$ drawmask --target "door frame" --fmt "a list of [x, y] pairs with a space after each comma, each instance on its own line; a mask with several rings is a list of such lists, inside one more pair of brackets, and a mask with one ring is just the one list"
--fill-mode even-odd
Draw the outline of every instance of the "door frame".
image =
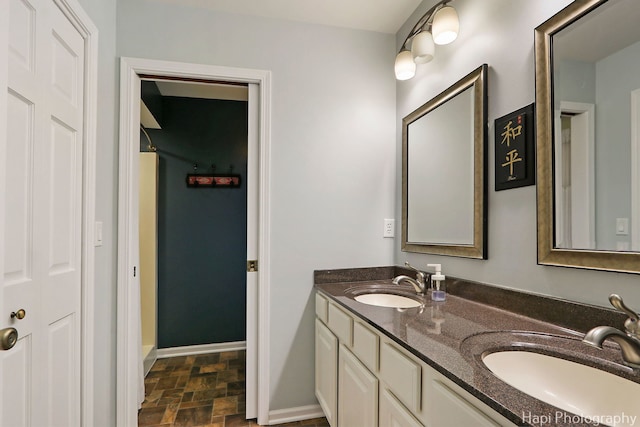
[[257, 342], [247, 343], [257, 349], [257, 417], [260, 424], [268, 424], [269, 400], [269, 283], [270, 211], [269, 203], [270, 179], [271, 71], [237, 68], [126, 57], [120, 59], [120, 133], [119, 156], [118, 225], [117, 323], [117, 391], [116, 408], [118, 425], [136, 425], [138, 407], [136, 386], [140, 361], [136, 360], [130, 348], [135, 342], [131, 332], [138, 320], [140, 308], [135, 306], [140, 301], [137, 296], [139, 279], [133, 274], [138, 262], [137, 250], [134, 246], [137, 224], [138, 170], [137, 153], [139, 149], [139, 106], [140, 98], [139, 83], [140, 75], [151, 75], [159, 77], [181, 78], [225, 82], [251, 83], [259, 85], [259, 146], [258, 161], [259, 175], [258, 198], [258, 252], [260, 267], [258, 272], [257, 305], [257, 314], [247, 318], [253, 320], [256, 334], [247, 334], [247, 341], [254, 337]]
[[[571, 159], [572, 169], [572, 180], [578, 174], [581, 185], [581, 190], [577, 196], [582, 206], [578, 211], [585, 212], [586, 219], [583, 223], [583, 227], [579, 230], [588, 242], [583, 249], [591, 249], [596, 247], [595, 188], [595, 104], [565, 101], [560, 101], [560, 110], [556, 110], [556, 115], [554, 123], [555, 141], [562, 141], [561, 115], [565, 113], [585, 116], [584, 127], [580, 130], [585, 137], [581, 145], [572, 145]], [[566, 213], [561, 204], [555, 202], [554, 207], [555, 212], [556, 242], [558, 245], [564, 232], [562, 219]], [[554, 159], [562, 159], [562, 143], [554, 144]], [[555, 160], [554, 165], [554, 176], [562, 177], [562, 162]], [[561, 179], [555, 181], [555, 198], [562, 194]], [[572, 190], [575, 188], [572, 181]]]
[[[81, 289], [80, 338], [81, 362], [80, 383], [81, 400], [79, 404], [81, 425], [94, 425], [94, 391], [95, 383], [94, 372], [95, 280], [95, 222], [96, 156], [98, 93], [98, 30], [88, 15], [76, 0], [52, 0], [53, 4], [61, 11], [78, 32], [84, 41], [85, 56], [84, 63], [84, 79], [83, 144], [82, 173], [83, 185], [82, 189], [81, 260]], [[0, 59], [8, 57], [9, 2], [2, 1], [0, 5]], [[2, 90], [0, 94], [0, 138], [6, 138], [7, 91]], [[7, 66], [0, 67], [0, 86], [6, 87], [8, 80]], [[5, 143], [0, 142], [0, 163], [6, 161]], [[4, 228], [0, 225], [0, 239], [4, 239]], [[0, 181], [0, 194], [5, 192], [4, 183]], [[4, 224], [4, 218], [0, 212], [0, 224]]]

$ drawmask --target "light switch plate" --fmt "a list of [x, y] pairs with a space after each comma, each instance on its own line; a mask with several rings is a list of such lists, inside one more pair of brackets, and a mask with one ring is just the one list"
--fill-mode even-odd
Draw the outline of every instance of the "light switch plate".
[[616, 218], [616, 235], [629, 235], [629, 219], [627, 218]]

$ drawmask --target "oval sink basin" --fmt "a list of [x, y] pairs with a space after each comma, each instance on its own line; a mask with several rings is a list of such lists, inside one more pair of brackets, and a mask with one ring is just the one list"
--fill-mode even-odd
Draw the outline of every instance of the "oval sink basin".
[[387, 293], [369, 293], [355, 296], [354, 299], [359, 302], [370, 305], [395, 308], [412, 308], [421, 306], [420, 302], [411, 298], [406, 297], [399, 295]]
[[483, 356], [483, 362], [498, 378], [517, 389], [540, 400], [586, 419], [599, 420], [604, 424], [615, 426], [631, 426], [637, 421], [638, 407], [638, 397], [640, 393], [640, 384], [628, 380], [595, 368], [548, 355], [524, 351], [500, 351]]

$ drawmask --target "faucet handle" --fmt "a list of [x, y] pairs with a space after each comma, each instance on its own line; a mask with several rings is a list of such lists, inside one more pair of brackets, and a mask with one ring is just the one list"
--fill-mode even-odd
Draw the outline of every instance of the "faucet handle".
[[425, 281], [426, 277], [425, 273], [421, 271], [410, 265], [408, 261], [405, 261], [404, 265], [408, 268], [416, 272], [417, 277], [415, 278], [419, 281], [418, 282], [425, 286]]
[[640, 336], [640, 319], [638, 314], [624, 304], [622, 297], [616, 294], [611, 294], [609, 297], [610, 304], [618, 310], [623, 312], [630, 317], [625, 321], [624, 325], [626, 330], [628, 334], [631, 334], [636, 336]]

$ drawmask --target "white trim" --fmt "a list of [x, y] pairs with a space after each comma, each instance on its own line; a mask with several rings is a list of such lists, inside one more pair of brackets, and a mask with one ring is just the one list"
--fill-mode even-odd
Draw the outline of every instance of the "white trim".
[[135, 121], [139, 114], [139, 91], [135, 91], [136, 80], [139, 84], [139, 74], [147, 74], [162, 77], [177, 77], [258, 84], [260, 88], [260, 141], [259, 164], [260, 169], [259, 198], [259, 244], [258, 248], [259, 264], [258, 280], [260, 284], [258, 292], [258, 350], [259, 354], [258, 373], [258, 424], [266, 424], [269, 416], [269, 358], [270, 328], [269, 305], [270, 271], [269, 264], [270, 232], [269, 200], [270, 196], [270, 131], [271, 109], [271, 71], [257, 70], [124, 57], [121, 58], [120, 93], [120, 141], [118, 239], [118, 274], [117, 295], [118, 321], [117, 334], [117, 377], [119, 381], [117, 387], [117, 425], [135, 425], [137, 410], [132, 387], [128, 387], [122, 379], [126, 379], [135, 367], [129, 357], [127, 338], [131, 330], [130, 320], [133, 309], [130, 294], [134, 289], [131, 272], [138, 259], [130, 247], [134, 224], [138, 217], [131, 214], [131, 209], [135, 206], [137, 193], [131, 182], [135, 177], [135, 154], [139, 149], [136, 143], [139, 126]]
[[631, 92], [631, 251], [640, 251], [640, 89], [636, 89]]
[[[3, 203], [7, 200], [6, 191], [7, 183], [6, 174], [4, 168], [7, 164], [8, 130], [8, 89], [9, 85], [8, 78], [9, 42], [9, 13], [10, 3], [7, 1], [0, 1], [0, 89], [0, 127], [0, 163], [3, 167], [3, 172], [2, 178], [0, 178], [0, 199]], [[5, 214], [6, 208], [0, 209], [0, 242], [5, 242], [5, 233], [6, 223]], [[4, 243], [0, 245], [0, 272], [4, 273], [5, 269], [6, 247]], [[11, 392], [10, 388], [4, 386], [4, 381], [3, 386], [0, 390], [0, 414], [4, 413], [3, 401], [5, 403], [4, 393]], [[4, 363], [0, 369], [0, 371], [4, 370]]]
[[143, 350], [143, 369], [144, 375], [146, 378], [146, 376], [149, 372], [151, 368], [158, 358], [158, 351], [155, 345], [153, 345], [149, 351], [145, 355], [144, 352], [144, 347]]
[[133, 293], [137, 291], [133, 270], [137, 265], [137, 250], [132, 249], [131, 240], [136, 231], [134, 221], [138, 218], [134, 207], [137, 203], [137, 169], [133, 165], [137, 160], [133, 146], [135, 139], [132, 128], [139, 129], [139, 99], [132, 94], [140, 94], [140, 79], [123, 60], [121, 64], [120, 118], [118, 234], [117, 319], [116, 399], [116, 424], [124, 426], [136, 425], [137, 421], [138, 401], [135, 381], [138, 376], [136, 361], [129, 356], [132, 352], [130, 340], [131, 331], [137, 318], [131, 314], [137, 312], [134, 306], [137, 301]]
[[186, 356], [204, 354], [217, 353], [233, 351], [245, 350], [247, 345], [246, 341], [235, 341], [237, 342], [232, 342], [209, 344], [185, 346], [167, 348], [157, 349], [157, 355], [158, 359], [181, 356]]
[[269, 411], [269, 420], [268, 425], [281, 424], [323, 417], [325, 416], [319, 403], [314, 405], [310, 405], [292, 408]]
[[263, 72], [260, 84], [260, 151], [259, 156], [260, 172], [259, 195], [259, 234], [258, 257], [259, 261], [258, 282], [258, 322], [257, 329], [258, 341], [257, 345], [258, 359], [258, 375], [257, 379], [258, 399], [257, 406], [258, 412], [257, 421], [259, 425], [268, 421], [270, 398], [270, 311], [270, 240], [271, 235], [270, 206], [270, 194], [271, 182], [270, 178], [271, 152], [271, 71]]
[[95, 212], [97, 119], [98, 99], [98, 29], [76, 0], [53, 0], [84, 39], [85, 52], [84, 109], [83, 183], [82, 256], [81, 346], [81, 423], [86, 426], [95, 424], [94, 415], [94, 390], [95, 384], [94, 373], [95, 287], [95, 251], [94, 240], [96, 216]]

